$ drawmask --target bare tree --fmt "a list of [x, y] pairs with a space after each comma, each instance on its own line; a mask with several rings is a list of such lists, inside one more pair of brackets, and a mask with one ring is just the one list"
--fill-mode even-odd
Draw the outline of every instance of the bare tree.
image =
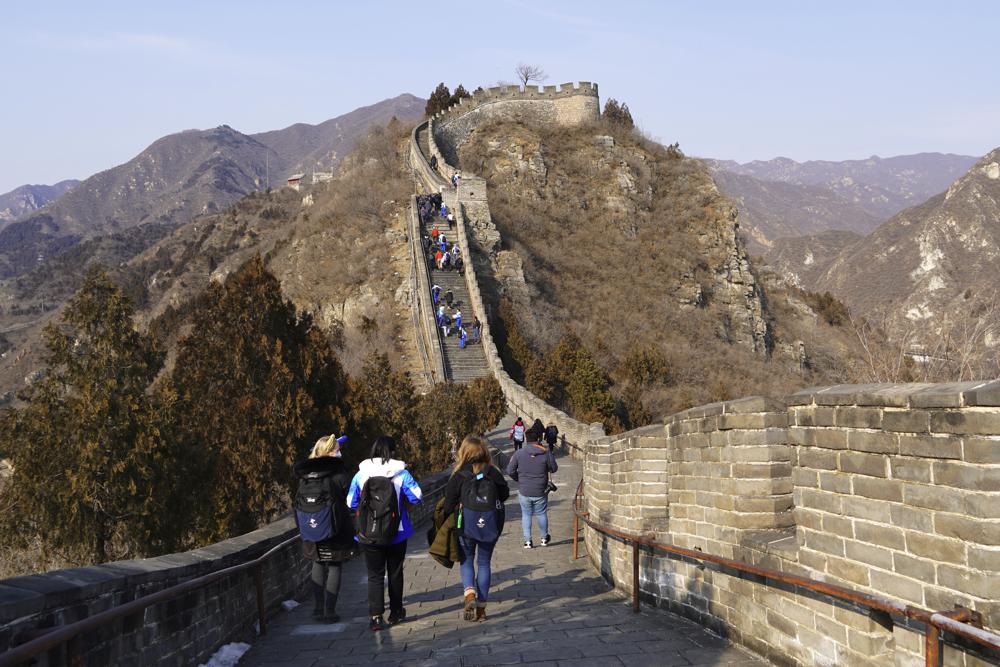
[[529, 82], [534, 81], [540, 83], [548, 79], [547, 75], [541, 67], [535, 65], [531, 65], [523, 63], [519, 63], [515, 69], [516, 77], [521, 81], [522, 85], [527, 86]]

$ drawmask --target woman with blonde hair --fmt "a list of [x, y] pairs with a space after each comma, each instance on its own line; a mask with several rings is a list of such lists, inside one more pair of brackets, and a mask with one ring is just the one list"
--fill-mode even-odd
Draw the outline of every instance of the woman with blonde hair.
[[295, 499], [296, 516], [302, 537], [304, 556], [313, 562], [311, 577], [314, 599], [313, 618], [333, 623], [339, 620], [335, 610], [340, 588], [342, 564], [355, 555], [354, 526], [346, 501], [352, 475], [341, 456], [341, 446], [347, 438], [331, 435], [320, 438], [313, 447], [307, 459], [297, 463], [293, 470], [298, 483]]
[[446, 488], [443, 508], [445, 515], [457, 512], [458, 539], [462, 558], [460, 568], [461, 579], [463, 586], [463, 618], [468, 621], [486, 621], [486, 606], [491, 579], [491, 560], [496, 543], [502, 532], [505, 516], [503, 503], [509, 498], [509, 487], [501, 471], [493, 465], [486, 440], [476, 436], [466, 436], [458, 449], [454, 467]]

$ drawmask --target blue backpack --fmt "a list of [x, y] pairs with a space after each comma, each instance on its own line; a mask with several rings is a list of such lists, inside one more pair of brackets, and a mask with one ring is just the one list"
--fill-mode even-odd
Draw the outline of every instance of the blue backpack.
[[300, 478], [294, 504], [298, 524], [301, 536], [304, 541], [318, 543], [329, 539], [339, 533], [343, 519], [342, 514], [346, 505], [342, 491], [332, 480], [332, 472], [309, 472]]
[[466, 537], [482, 542], [491, 543], [499, 539], [504, 523], [504, 504], [499, 500], [497, 486], [483, 471], [469, 476], [463, 483], [461, 490], [461, 511], [458, 518], [458, 527]]

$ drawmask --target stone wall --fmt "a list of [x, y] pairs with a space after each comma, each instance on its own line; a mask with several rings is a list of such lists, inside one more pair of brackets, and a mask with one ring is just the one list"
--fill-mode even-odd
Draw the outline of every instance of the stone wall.
[[[22, 643], [40, 630], [70, 624], [126, 602], [258, 557], [276, 545], [299, 534], [293, 518], [289, 517], [247, 534], [192, 551], [141, 560], [123, 561], [0, 580], [0, 653]], [[205, 660], [223, 644], [254, 636], [257, 618], [256, 591], [251, 571], [232, 575], [176, 599], [151, 606], [144, 613], [82, 636], [85, 665], [195, 665]], [[303, 558], [300, 544], [296, 542], [269, 558], [263, 569], [265, 603], [272, 612], [285, 600], [302, 596], [311, 564]], [[438, 500], [442, 499], [449, 474], [445, 471], [420, 480], [424, 502], [409, 509], [414, 526], [429, 519]], [[65, 648], [54, 649], [47, 664], [66, 664]]]
[[[600, 113], [597, 83], [581, 82], [577, 88], [572, 82], [560, 86], [528, 87], [522, 89], [517, 86], [506, 86], [490, 88], [476, 93], [434, 116], [433, 135], [449, 164], [457, 164], [457, 150], [474, 129], [484, 124], [500, 120], [509, 121], [513, 120], [527, 123], [571, 125], [598, 120]], [[444, 163], [439, 156], [439, 166]]]
[[[851, 385], [805, 390], [783, 402], [754, 398], [700, 407], [667, 418], [664, 424], [586, 443], [585, 492], [590, 515], [606, 525], [665, 543], [841, 585], [935, 611], [948, 611], [958, 604], [982, 612], [986, 627], [1000, 628], [1000, 473], [1000, 382], [947, 385]], [[898, 618], [893, 622], [832, 599], [723, 568], [642, 552], [640, 597], [695, 619], [784, 665], [923, 665], [923, 625]], [[631, 547], [586, 529], [587, 554], [605, 577], [624, 590], [631, 591]], [[945, 665], [990, 664], [953, 647], [945, 647]]]
[[424, 383], [428, 388], [436, 382], [445, 379], [442, 345], [434, 326], [434, 311], [430, 289], [430, 276], [420, 243], [421, 239], [419, 216], [417, 209], [416, 197], [412, 197], [410, 202], [409, 221], [409, 230], [411, 257], [410, 295], [411, 312], [415, 333], [415, 340], [422, 359], [425, 374]]
[[[285, 519], [256, 531], [197, 550], [148, 559], [116, 562], [0, 580], [0, 652], [21, 643], [34, 631], [69, 624], [159, 590], [256, 558], [277, 544], [297, 534], [293, 518]], [[144, 613], [82, 637], [86, 664], [161, 665], [198, 664], [224, 643], [252, 635], [256, 616], [256, 593], [252, 573], [246, 572], [224, 578], [200, 590], [148, 608]], [[302, 556], [301, 546], [296, 542], [271, 558], [264, 566], [265, 600], [270, 609], [297, 595], [307, 579], [309, 563]], [[52, 654], [54, 665], [66, 662], [58, 650]]]

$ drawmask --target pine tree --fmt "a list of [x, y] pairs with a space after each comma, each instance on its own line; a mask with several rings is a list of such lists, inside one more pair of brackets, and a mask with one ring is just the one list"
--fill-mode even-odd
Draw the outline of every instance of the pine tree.
[[14, 542], [39, 536], [47, 548], [82, 562], [102, 562], [112, 557], [145, 556], [176, 548], [182, 543], [189, 500], [185, 479], [190, 457], [172, 433], [170, 416], [173, 398], [170, 392], [148, 392], [164, 360], [154, 338], [135, 330], [132, 310], [121, 290], [99, 269], [92, 269], [64, 311], [60, 325], [49, 324], [44, 333], [47, 355], [43, 378], [20, 393], [25, 407], [11, 412], [0, 426], [0, 436], [14, 463], [14, 475], [3, 491], [6, 506], [1, 533]]
[[428, 99], [425, 108], [425, 116], [431, 116], [450, 107], [452, 96], [447, 86], [442, 82], [437, 86]]
[[614, 126], [630, 130], [634, 128], [634, 122], [628, 107], [625, 103], [620, 103], [616, 100], [611, 98], [607, 100], [602, 116], [605, 121]]
[[253, 529], [287, 509], [294, 462], [306, 454], [311, 443], [322, 433], [343, 432], [347, 422], [340, 410], [347, 389], [341, 366], [308, 315], [299, 315], [292, 303], [282, 298], [280, 285], [258, 254], [220, 284], [212, 283], [200, 308], [193, 313], [191, 332], [180, 342], [172, 382], [178, 393], [178, 422], [186, 443], [203, 448], [205, 460], [204, 475], [193, 483], [206, 490], [195, 532], [200, 540], [218, 540]]
[[451, 96], [450, 101], [450, 105], [458, 104], [460, 100], [466, 98], [470, 98], [471, 94], [466, 90], [462, 84], [459, 84]]
[[[381, 435], [389, 435], [400, 443], [404, 443], [413, 421], [413, 412], [416, 402], [413, 385], [405, 373], [394, 371], [386, 354], [373, 352], [364, 359], [361, 378], [351, 379], [350, 403], [351, 416], [365, 442], [369, 443]], [[367, 451], [364, 442], [360, 448], [352, 451]], [[366, 458], [362, 452], [361, 458]]]

